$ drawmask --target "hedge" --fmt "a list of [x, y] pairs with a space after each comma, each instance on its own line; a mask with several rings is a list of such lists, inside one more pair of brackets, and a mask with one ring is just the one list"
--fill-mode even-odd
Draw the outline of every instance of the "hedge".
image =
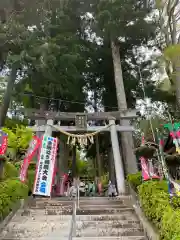
[[27, 176], [27, 183], [29, 191], [29, 194], [31, 194], [33, 190], [35, 175], [35, 170], [29, 170]]
[[[173, 197], [171, 202], [168, 192], [167, 182], [163, 180], [164, 181], [148, 181], [140, 184], [139, 180], [139, 174], [134, 175], [129, 175], [128, 178], [130, 185], [135, 186], [139, 195], [140, 204], [146, 216], [159, 230], [160, 235], [160, 239], [165, 240], [180, 240], [180, 209], [179, 211], [180, 203], [180, 199], [176, 197]], [[138, 187], [138, 182], [139, 182], [139, 186]]]
[[15, 166], [11, 163], [7, 161], [6, 161], [4, 166], [3, 173], [3, 179], [13, 178], [18, 177], [19, 173]]
[[[28, 170], [27, 179], [27, 180], [26, 184], [21, 183], [18, 178], [19, 176], [20, 163], [16, 163], [15, 165], [7, 161], [6, 161], [4, 166], [3, 175], [2, 181], [0, 181], [0, 220], [4, 219], [13, 208], [13, 207], [18, 200], [26, 198], [28, 195], [32, 193], [33, 186], [34, 182], [35, 170]], [[31, 164], [30, 169], [35, 169], [35, 164]]]
[[0, 219], [2, 220], [13, 208], [16, 203], [21, 199], [25, 199], [28, 195], [28, 186], [20, 182], [19, 180], [15, 179], [10, 179], [0, 182]]
[[[36, 163], [35, 162], [31, 162], [29, 165], [28, 170], [35, 170], [36, 168]], [[17, 161], [14, 165], [18, 171], [19, 169], [20, 171], [21, 166], [23, 162], [24, 161], [20, 161], [18, 163]]]
[[142, 184], [142, 176], [141, 172], [137, 172], [136, 174], [129, 174], [127, 178], [127, 179], [131, 186], [135, 191], [137, 191], [137, 187]]
[[[31, 162], [28, 168], [27, 179], [26, 183], [28, 186], [29, 190], [29, 194], [31, 194], [33, 189], [35, 175], [36, 167], [36, 163], [32, 162], [32, 164]], [[18, 171], [18, 176], [19, 174], [19, 172], [21, 167], [22, 161], [18, 162], [17, 163], [16, 161], [15, 166]]]

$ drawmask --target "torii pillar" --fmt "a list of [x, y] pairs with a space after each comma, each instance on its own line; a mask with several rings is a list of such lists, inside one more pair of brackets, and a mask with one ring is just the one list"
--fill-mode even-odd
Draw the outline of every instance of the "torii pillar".
[[125, 178], [124, 174], [123, 163], [122, 159], [119, 145], [118, 136], [116, 128], [115, 119], [110, 119], [109, 121], [110, 127], [111, 139], [113, 154], [114, 158], [114, 162], [116, 175], [117, 188], [118, 192], [119, 195], [124, 194], [126, 193], [125, 182]]
[[52, 134], [53, 130], [51, 125], [53, 125], [53, 120], [49, 119], [48, 121], [47, 119], [47, 123], [45, 131], [45, 135], [52, 136]]

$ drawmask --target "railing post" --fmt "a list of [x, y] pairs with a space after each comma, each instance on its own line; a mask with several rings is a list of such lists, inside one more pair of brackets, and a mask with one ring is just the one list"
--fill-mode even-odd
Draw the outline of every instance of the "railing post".
[[71, 223], [69, 235], [68, 240], [72, 240], [75, 235], [76, 237], [76, 200], [74, 200], [73, 203], [73, 209]]
[[79, 200], [80, 197], [79, 186], [77, 186], [77, 207], [79, 210], [79, 202], [80, 198]]
[[76, 237], [76, 203], [74, 200], [74, 208], [73, 221], [73, 226], [72, 237]]

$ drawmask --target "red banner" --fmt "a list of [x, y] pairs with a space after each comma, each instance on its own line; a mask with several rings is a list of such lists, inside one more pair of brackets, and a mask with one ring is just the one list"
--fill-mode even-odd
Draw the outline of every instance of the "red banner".
[[8, 135], [4, 132], [1, 130], [0, 131], [0, 155], [4, 155], [6, 152], [8, 145]]
[[143, 180], [146, 181], [151, 179], [149, 172], [149, 169], [146, 159], [143, 157], [140, 158], [141, 163], [142, 173]]
[[32, 159], [35, 154], [36, 151], [40, 145], [41, 141], [38, 137], [34, 136], [33, 135], [33, 139], [31, 141], [25, 157], [23, 163], [21, 167], [20, 176], [20, 180], [23, 182], [27, 181], [26, 180], [27, 171], [30, 163]]
[[155, 169], [153, 165], [152, 161], [153, 160], [149, 161], [149, 173], [151, 178], [154, 179], [160, 179], [160, 175], [159, 177], [155, 172]]
[[68, 179], [68, 174], [64, 173], [66, 174], [64, 174], [61, 176], [60, 189], [60, 195], [63, 196], [65, 191], [65, 184]]

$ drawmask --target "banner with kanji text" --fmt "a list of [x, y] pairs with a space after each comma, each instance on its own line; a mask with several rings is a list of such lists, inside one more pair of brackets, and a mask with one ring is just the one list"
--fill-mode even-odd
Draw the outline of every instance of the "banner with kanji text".
[[33, 195], [50, 196], [51, 194], [52, 186], [53, 182], [54, 172], [56, 160], [57, 150], [58, 141], [57, 138], [49, 137], [51, 136], [44, 135], [42, 140], [40, 154], [39, 153], [39, 158], [36, 170], [36, 175], [34, 185]]

